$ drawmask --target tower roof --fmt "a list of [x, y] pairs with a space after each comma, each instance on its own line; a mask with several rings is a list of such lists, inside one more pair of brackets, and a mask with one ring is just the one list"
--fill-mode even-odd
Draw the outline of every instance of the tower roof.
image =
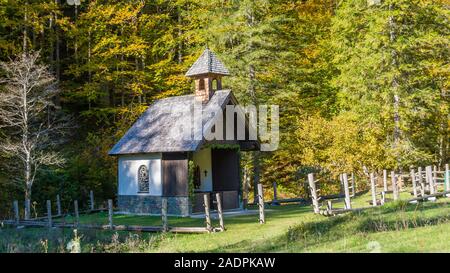
[[225, 75], [229, 75], [229, 71], [213, 52], [206, 48], [202, 54], [197, 60], [190, 68], [186, 74], [187, 77], [193, 77], [199, 75], [211, 73], [214, 74]]

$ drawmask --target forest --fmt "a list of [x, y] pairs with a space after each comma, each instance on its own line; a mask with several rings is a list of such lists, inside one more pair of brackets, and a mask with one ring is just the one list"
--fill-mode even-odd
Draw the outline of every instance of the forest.
[[410, 167], [432, 164], [442, 166], [449, 161], [450, 105], [450, 0], [285, 0], [90, 0], [0, 0], [0, 60], [3, 64], [0, 73], [0, 97], [8, 98], [18, 59], [25, 55], [35, 58], [39, 66], [50, 70], [44, 81], [52, 84], [51, 101], [41, 112], [44, 118], [65, 120], [69, 124], [64, 132], [40, 151], [53, 153], [41, 159], [33, 177], [32, 190], [19, 155], [10, 149], [18, 134], [6, 118], [7, 108], [0, 109], [0, 217], [10, 213], [13, 199], [24, 200], [26, 195], [39, 204], [59, 193], [66, 204], [77, 198], [83, 201], [92, 189], [99, 199], [113, 198], [117, 191], [117, 159], [107, 153], [150, 104], [160, 98], [193, 93], [193, 82], [184, 75], [206, 46], [216, 53], [230, 71], [231, 76], [224, 79], [224, 88], [231, 88], [241, 104], [274, 104], [280, 107], [280, 145], [277, 151], [245, 153], [242, 165], [252, 184], [259, 181], [269, 187], [276, 180], [282, 193], [298, 196], [307, 195], [304, 185], [306, 174], [312, 170], [335, 176], [344, 172], [361, 174], [389, 169], [408, 172]]

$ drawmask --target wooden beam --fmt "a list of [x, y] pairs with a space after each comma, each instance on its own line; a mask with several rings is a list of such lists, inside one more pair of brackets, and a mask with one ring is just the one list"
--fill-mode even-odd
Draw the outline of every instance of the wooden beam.
[[221, 194], [220, 193], [216, 193], [216, 198], [218, 213], [220, 229], [223, 231], [225, 230], [223, 215], [222, 202], [221, 198]]
[[372, 200], [372, 204], [373, 206], [377, 206], [377, 200], [376, 195], [377, 195], [376, 191], [375, 178], [373, 173], [370, 173], [371, 186]]
[[426, 187], [425, 182], [423, 178], [422, 167], [418, 167], [418, 182], [421, 188], [420, 187], [421, 195], [422, 196], [426, 195], [425, 194]]
[[62, 211], [61, 204], [60, 196], [58, 193], [56, 197], [57, 211], [57, 215], [60, 216], [62, 215]]
[[346, 209], [352, 209], [351, 201], [349, 191], [349, 187], [347, 173], [344, 173], [343, 176], [344, 191], [345, 197], [345, 205]]
[[311, 194], [312, 202], [314, 213], [319, 213], [320, 211], [318, 200], [317, 192], [316, 187], [314, 180], [314, 175], [315, 174], [312, 173], [308, 174], [308, 181]]
[[94, 210], [95, 207], [94, 202], [94, 194], [92, 190], [90, 190], [90, 210]]
[[19, 212], [19, 208], [18, 201], [16, 200], [14, 200], [13, 203], [14, 214], [16, 223], [17, 226], [19, 222], [20, 221]]
[[46, 201], [47, 205], [47, 219], [48, 227], [51, 228], [52, 226], [52, 214], [51, 201], [49, 200]]
[[264, 224], [265, 223], [265, 219], [264, 202], [264, 196], [262, 184], [259, 183], [257, 187], [258, 187], [258, 191], [259, 215], [259, 222], [260, 224]]
[[210, 233], [212, 230], [212, 228], [210, 214], [210, 198], [209, 193], [206, 193], [203, 195], [204, 199], [204, 203], [205, 215], [206, 228]]
[[[428, 183], [430, 192], [430, 195], [432, 195], [436, 193], [436, 190], [433, 177], [433, 173], [432, 166], [427, 166], [426, 169], [426, 179]], [[437, 199], [433, 196], [432, 196], [427, 199], [430, 201], [434, 201]]]
[[399, 191], [397, 183], [397, 179], [396, 175], [394, 171], [391, 171], [391, 177], [393, 192], [393, 197], [394, 201], [398, 200], [399, 198]]
[[74, 224], [76, 227], [79, 223], [79, 214], [78, 201], [76, 200], [74, 200], [74, 214], [75, 220]]
[[411, 169], [410, 172], [410, 174], [412, 182], [413, 191], [414, 197], [418, 198], [417, 187], [417, 182], [415, 177], [415, 173], [414, 169]]

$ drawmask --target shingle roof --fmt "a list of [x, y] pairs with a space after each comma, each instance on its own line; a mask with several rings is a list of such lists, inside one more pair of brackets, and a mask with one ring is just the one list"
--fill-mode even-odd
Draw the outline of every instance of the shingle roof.
[[211, 73], [216, 74], [225, 75], [229, 75], [229, 71], [224, 65], [216, 56], [213, 52], [206, 48], [202, 54], [186, 73], [186, 76], [191, 77], [199, 75]]
[[[148, 108], [126, 133], [114, 147], [110, 150], [109, 155], [133, 154], [159, 152], [169, 152], [196, 151], [203, 140], [197, 140], [193, 137], [196, 132], [189, 132], [186, 130], [182, 130], [182, 125], [193, 123], [191, 117], [194, 110], [194, 105], [195, 95], [187, 95], [167, 98], [159, 100], [152, 104]], [[202, 119], [202, 124], [204, 125], [211, 122], [213, 118], [212, 112], [217, 111], [217, 106], [223, 109], [233, 96], [230, 90], [214, 91], [214, 94], [207, 104], [203, 106]]]

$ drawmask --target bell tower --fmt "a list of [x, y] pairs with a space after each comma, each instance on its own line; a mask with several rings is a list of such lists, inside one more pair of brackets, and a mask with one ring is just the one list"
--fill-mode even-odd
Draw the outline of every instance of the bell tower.
[[222, 90], [222, 77], [229, 75], [228, 69], [222, 63], [216, 56], [213, 52], [206, 48], [202, 54], [197, 60], [191, 67], [185, 75], [195, 80], [195, 96], [204, 103], [207, 103], [213, 95], [215, 90]]

